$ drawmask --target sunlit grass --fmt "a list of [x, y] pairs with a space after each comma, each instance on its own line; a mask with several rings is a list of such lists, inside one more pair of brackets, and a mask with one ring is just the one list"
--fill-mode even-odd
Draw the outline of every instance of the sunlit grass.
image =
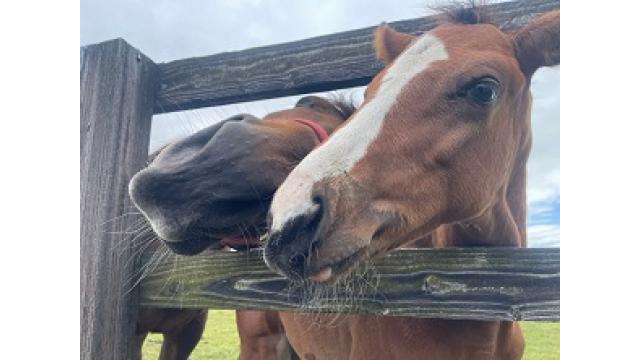
[[532, 322], [521, 322], [520, 324], [525, 336], [526, 345], [525, 346], [525, 360], [547, 360], [560, 359], [560, 323]]
[[[237, 360], [239, 351], [239, 339], [236, 331], [235, 316], [235, 311], [229, 310], [210, 310], [204, 334], [200, 342], [190, 357], [191, 360]], [[162, 339], [162, 335], [158, 334], [149, 334], [143, 348], [143, 360], [152, 360], [157, 359], [160, 350]]]

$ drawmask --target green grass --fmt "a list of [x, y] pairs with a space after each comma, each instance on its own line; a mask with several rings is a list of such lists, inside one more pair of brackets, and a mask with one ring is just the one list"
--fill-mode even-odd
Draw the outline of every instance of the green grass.
[[525, 339], [525, 349], [524, 360], [547, 360], [560, 359], [560, 323], [532, 322], [519, 322], [524, 333]]
[[[238, 356], [239, 344], [235, 323], [235, 312], [230, 310], [209, 310], [208, 325], [201, 341], [191, 356], [190, 360], [236, 360]], [[520, 322], [521, 326], [524, 332], [526, 341], [524, 360], [551, 360], [560, 358], [560, 323]], [[143, 360], [157, 359], [161, 347], [162, 336], [158, 334], [150, 334], [143, 347]]]
[[[192, 354], [189, 360], [237, 360], [239, 351], [239, 339], [236, 331], [235, 316], [235, 311], [231, 310], [210, 310], [204, 334], [200, 342]], [[143, 360], [153, 360], [157, 359], [159, 354], [162, 340], [162, 334], [150, 334], [147, 338], [143, 347]]]

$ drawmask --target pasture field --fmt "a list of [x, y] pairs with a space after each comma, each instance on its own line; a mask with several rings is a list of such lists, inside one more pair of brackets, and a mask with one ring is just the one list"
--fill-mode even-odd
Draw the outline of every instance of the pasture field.
[[[209, 310], [208, 325], [201, 341], [191, 357], [192, 360], [236, 360], [238, 356], [239, 342], [235, 325], [235, 313], [231, 310]], [[527, 344], [524, 359], [529, 360], [551, 360], [560, 358], [560, 323], [530, 322], [520, 322], [525, 334]], [[159, 353], [162, 339], [161, 334], [150, 334], [144, 344], [143, 355], [143, 360], [156, 360]]]

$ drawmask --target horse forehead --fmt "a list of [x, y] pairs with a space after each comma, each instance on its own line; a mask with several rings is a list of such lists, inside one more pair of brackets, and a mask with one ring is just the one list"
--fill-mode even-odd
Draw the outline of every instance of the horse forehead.
[[481, 52], [495, 52], [503, 54], [513, 55], [513, 45], [510, 35], [502, 31], [495, 26], [490, 24], [461, 25], [459, 24], [448, 24], [432, 30], [432, 33], [439, 38], [449, 51], [449, 61], [461, 60], [466, 61], [473, 59], [474, 53]]
[[364, 104], [360, 108], [343, 127], [339, 129], [323, 144], [302, 160], [277, 191], [272, 204], [272, 230], [278, 230], [290, 219], [311, 209], [313, 205], [310, 200], [314, 182], [349, 173], [356, 164], [364, 159], [369, 147], [378, 137], [389, 112], [396, 102], [405, 86], [434, 62], [446, 60], [448, 56], [444, 45], [434, 34], [426, 33], [417, 39], [386, 69], [375, 95]]
[[[313, 155], [303, 166], [317, 175], [332, 175], [350, 170], [365, 154], [369, 145], [378, 137], [383, 124], [387, 119], [387, 115], [400, 96], [403, 89], [418, 75], [429, 68], [433, 62], [448, 60], [447, 49], [437, 36], [427, 33], [420, 37], [405, 50], [385, 71], [377, 85], [376, 93], [353, 115], [351, 119], [324, 144]], [[328, 166], [316, 166], [314, 158], [323, 159]], [[338, 161], [334, 156], [337, 151], [342, 157]]]
[[291, 109], [287, 109], [274, 112], [268, 114], [264, 116], [263, 120], [267, 120], [286, 119], [292, 118], [301, 117], [305, 115], [309, 115], [309, 111], [303, 108], [293, 108]]

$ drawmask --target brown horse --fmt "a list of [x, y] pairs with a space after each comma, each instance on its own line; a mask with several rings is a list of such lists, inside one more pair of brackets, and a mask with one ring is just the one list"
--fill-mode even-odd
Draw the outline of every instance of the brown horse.
[[[142, 359], [142, 349], [144, 341], [149, 333], [160, 333], [164, 336], [158, 360], [187, 360], [201, 339], [207, 321], [208, 309], [149, 308], [141, 307], [138, 313], [135, 344], [137, 351], [137, 359]], [[257, 359], [267, 359], [292, 360], [297, 358], [290, 348], [283, 335], [284, 331], [277, 312], [264, 311], [238, 310], [236, 314], [236, 322], [241, 347], [240, 360]], [[161, 240], [156, 237], [152, 237], [148, 241], [152, 243], [141, 244], [146, 248], [145, 252], [156, 254], [160, 251], [165, 250]], [[226, 244], [236, 246], [240, 249], [249, 247], [253, 244]], [[146, 266], [153, 267], [156, 260], [152, 258]]]
[[137, 359], [142, 359], [142, 349], [144, 341], [149, 333], [163, 333], [163, 340], [159, 356], [159, 360], [186, 360], [199, 342], [203, 333], [207, 318], [207, 309], [195, 310], [160, 308], [140, 308], [136, 325], [136, 340], [135, 344], [137, 353]]
[[[292, 172], [275, 194], [270, 211], [271, 222], [270, 235], [265, 246], [265, 259], [271, 268], [291, 278], [329, 284], [347, 276], [363, 261], [380, 256], [429, 233], [434, 247], [471, 246], [526, 246], [526, 164], [531, 144], [530, 114], [531, 110], [530, 79], [539, 67], [559, 64], [560, 12], [545, 14], [518, 31], [509, 34], [487, 22], [478, 8], [452, 9], [449, 21], [418, 37], [396, 32], [384, 25], [376, 30], [376, 52], [386, 65], [368, 86], [363, 104], [353, 116], [324, 143], [309, 154]], [[304, 359], [518, 359], [523, 355], [524, 343], [518, 324], [514, 322], [480, 322], [368, 316], [347, 316], [345, 321], [332, 328], [312, 327], [313, 318], [308, 315], [281, 314], [289, 340]]]
[[[354, 112], [353, 106], [344, 101], [330, 101], [312, 95], [299, 100], [294, 108], [269, 114], [261, 120], [249, 115], [237, 115], [167, 146], [152, 157], [149, 165], [133, 177], [130, 183], [130, 196], [160, 239], [176, 253], [191, 255], [209, 249], [227, 246], [237, 248], [257, 246], [258, 235], [266, 231], [265, 217], [274, 192], [298, 162]], [[205, 310], [142, 309], [138, 323], [138, 341], [141, 346], [147, 333], [151, 331], [164, 333], [164, 338], [161, 359], [186, 359], [200, 339], [206, 318]], [[278, 312], [236, 311], [236, 321], [241, 344], [240, 359], [289, 359]]]

